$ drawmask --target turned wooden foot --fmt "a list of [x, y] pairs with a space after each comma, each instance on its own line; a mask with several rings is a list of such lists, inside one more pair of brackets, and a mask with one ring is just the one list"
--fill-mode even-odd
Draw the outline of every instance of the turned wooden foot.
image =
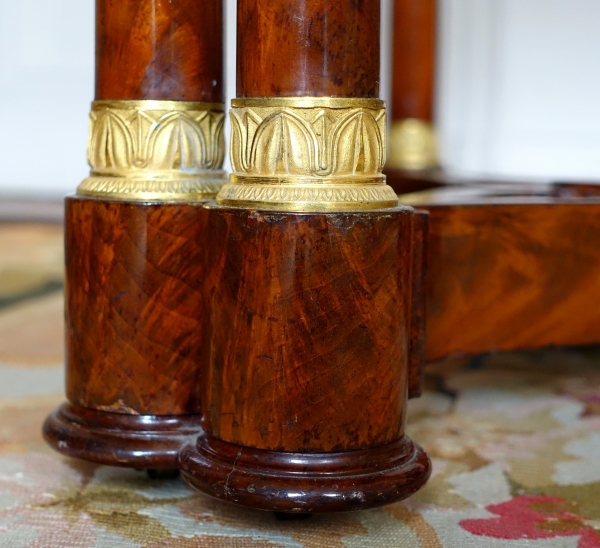
[[190, 484], [215, 498], [253, 508], [278, 512], [306, 514], [360, 510], [389, 504], [408, 497], [420, 489], [429, 478], [431, 465], [426, 453], [406, 436], [387, 445], [358, 451], [319, 453], [302, 453], [259, 450], [227, 443], [205, 434], [200, 437], [195, 445], [188, 445], [181, 453], [182, 474]]
[[153, 470], [176, 470], [178, 466], [178, 455], [181, 448], [196, 438], [201, 431], [199, 427], [199, 417], [194, 415], [179, 416], [128, 415], [86, 409], [69, 404], [64, 404], [46, 419], [43, 428], [43, 435], [48, 444], [63, 455], [101, 464]]

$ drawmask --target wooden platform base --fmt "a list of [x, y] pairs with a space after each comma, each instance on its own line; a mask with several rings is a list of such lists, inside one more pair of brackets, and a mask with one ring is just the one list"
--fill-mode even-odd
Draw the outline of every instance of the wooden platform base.
[[504, 184], [448, 185], [444, 188], [400, 196], [400, 201], [429, 212], [429, 235], [427, 239], [426, 328], [426, 360], [431, 361], [454, 355], [475, 355], [489, 352], [534, 349], [552, 346], [585, 346], [600, 342], [600, 309], [596, 305], [600, 291], [600, 255], [595, 244], [600, 238], [600, 203], [597, 185], [538, 185]]
[[48, 444], [57, 451], [67, 456], [107, 465], [145, 469], [173, 469], [178, 467], [178, 454], [182, 447], [196, 439], [201, 431], [199, 427], [199, 417], [195, 415], [176, 416], [130, 415], [86, 409], [66, 403], [47, 417], [43, 427], [43, 435]]
[[195, 445], [189, 445], [181, 452], [180, 467], [185, 479], [192, 485], [213, 497], [236, 504], [269, 511], [304, 514], [349, 511], [372, 508], [388, 504], [407, 498], [421, 488], [429, 477], [431, 467], [429, 459], [423, 450], [406, 436], [390, 444], [365, 450], [330, 453], [302, 453], [267, 451], [233, 445], [205, 434], [200, 437]]

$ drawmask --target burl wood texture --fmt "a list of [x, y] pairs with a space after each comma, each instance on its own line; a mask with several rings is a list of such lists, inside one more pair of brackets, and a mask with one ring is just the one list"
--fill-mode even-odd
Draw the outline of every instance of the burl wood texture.
[[201, 282], [202, 276], [201, 249], [208, 237], [204, 229], [201, 204], [165, 204], [155, 205], [75, 198], [66, 199], [66, 274], [67, 394], [69, 400], [78, 406], [117, 413], [162, 415], [193, 414], [199, 411], [198, 364], [200, 360], [200, 318], [202, 314]]
[[380, 45], [380, 0], [238, 0], [237, 95], [241, 97], [298, 96], [321, 96], [377, 98], [379, 94]]
[[210, 234], [206, 277], [209, 315], [203, 340], [204, 354], [200, 387], [204, 431], [232, 444], [277, 451], [324, 452], [361, 449], [396, 441], [403, 433], [406, 400], [410, 318], [412, 209], [406, 208], [373, 212], [307, 214], [293, 213], [277, 214], [227, 208], [211, 208], [207, 229]]
[[552, 199], [522, 198], [522, 203], [486, 203], [422, 206], [430, 212], [429, 265], [427, 300], [427, 358], [431, 360], [455, 353], [477, 354], [494, 351], [591, 344], [600, 342], [600, 255], [597, 244], [600, 240], [600, 203]]
[[116, 100], [145, 99], [223, 102], [223, 0], [96, 0], [96, 99]]
[[416, 118], [427, 121], [432, 121], [433, 113], [433, 97], [435, 70], [436, 27], [436, 16], [437, 0], [395, 0], [394, 5], [392, 93], [392, 120], [402, 120], [408, 118]]

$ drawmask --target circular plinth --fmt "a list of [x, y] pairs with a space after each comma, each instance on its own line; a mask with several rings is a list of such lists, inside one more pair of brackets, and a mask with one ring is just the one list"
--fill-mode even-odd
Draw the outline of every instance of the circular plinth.
[[44, 438], [53, 448], [64, 455], [96, 463], [115, 466], [153, 469], [178, 468], [178, 454], [182, 447], [196, 439], [200, 432], [200, 418], [196, 415], [175, 416], [129, 415], [87, 409], [66, 403], [48, 416], [43, 427]]
[[196, 442], [185, 447], [180, 454], [180, 469], [187, 482], [203, 492], [216, 498], [244, 506], [275, 512], [322, 513], [360, 510], [386, 505], [406, 498], [418, 491], [430, 477], [431, 465], [426, 453], [406, 436], [395, 442], [372, 449], [334, 453], [296, 453], [269, 451], [237, 446], [204, 434]]

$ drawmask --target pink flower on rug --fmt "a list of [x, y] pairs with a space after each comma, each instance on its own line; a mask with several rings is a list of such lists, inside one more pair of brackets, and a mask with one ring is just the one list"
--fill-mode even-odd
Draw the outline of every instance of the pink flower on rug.
[[600, 538], [595, 530], [585, 524], [585, 519], [573, 512], [577, 508], [560, 498], [545, 496], [520, 496], [503, 503], [489, 506], [485, 509], [499, 517], [480, 519], [468, 519], [460, 522], [460, 526], [465, 530], [475, 535], [508, 540], [525, 539], [546, 539], [560, 537], [581, 536], [577, 548], [600, 548]]

